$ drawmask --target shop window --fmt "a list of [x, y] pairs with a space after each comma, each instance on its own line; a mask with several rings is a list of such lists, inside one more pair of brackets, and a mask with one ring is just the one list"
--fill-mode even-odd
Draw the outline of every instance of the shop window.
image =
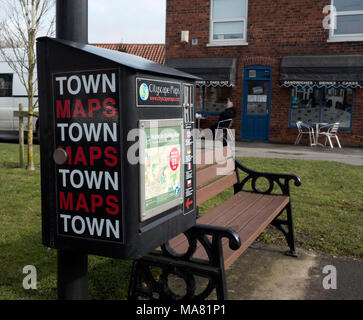
[[363, 0], [332, 0], [331, 20], [331, 24], [330, 37], [329, 41], [363, 41]]
[[232, 91], [232, 87], [209, 87], [204, 86], [196, 88], [195, 106], [196, 112], [207, 114], [218, 114], [223, 111], [224, 111], [228, 98], [231, 98]]
[[248, 0], [211, 0], [211, 13], [210, 36], [210, 45], [216, 45], [241, 44], [246, 43], [247, 20], [248, 4]]
[[11, 74], [0, 74], [0, 97], [11, 97], [12, 95], [12, 79], [13, 75]]
[[203, 95], [204, 99], [203, 104], [203, 113], [210, 114], [216, 114], [221, 112], [224, 111], [227, 101], [227, 99], [231, 97], [231, 87], [201, 87], [204, 91]]
[[351, 120], [353, 101], [353, 89], [336, 89], [332, 88], [322, 90], [322, 95], [321, 122], [325, 122], [330, 123], [339, 122], [341, 127], [351, 127]]
[[351, 121], [353, 105], [353, 90], [349, 88], [347, 89], [324, 88], [320, 89], [304, 88], [292, 88], [292, 95], [290, 113], [290, 126], [296, 126], [296, 122], [301, 121], [314, 127], [316, 122], [332, 123], [339, 122], [341, 128], [351, 128]]

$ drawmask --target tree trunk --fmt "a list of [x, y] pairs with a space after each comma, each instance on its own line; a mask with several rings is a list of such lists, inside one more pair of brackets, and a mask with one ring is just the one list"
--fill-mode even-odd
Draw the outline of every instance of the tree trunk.
[[34, 101], [34, 90], [33, 81], [35, 65], [34, 49], [35, 41], [35, 30], [31, 28], [28, 31], [28, 40], [29, 44], [28, 49], [29, 49], [28, 54], [29, 67], [28, 80], [29, 87], [28, 88], [28, 108], [29, 112], [28, 119], [28, 163], [27, 170], [35, 170], [34, 164], [33, 147], [33, 123]]

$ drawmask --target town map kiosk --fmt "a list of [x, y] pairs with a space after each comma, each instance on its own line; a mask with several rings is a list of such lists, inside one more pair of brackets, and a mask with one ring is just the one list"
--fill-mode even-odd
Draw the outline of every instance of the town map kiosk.
[[194, 126], [194, 83], [195, 77], [135, 56], [74, 42], [44, 37], [37, 40], [40, 122], [41, 171], [42, 193], [42, 226], [43, 244], [52, 248], [125, 259], [138, 258], [193, 226], [196, 220], [195, 187], [195, 166], [193, 162], [195, 151], [193, 132]]

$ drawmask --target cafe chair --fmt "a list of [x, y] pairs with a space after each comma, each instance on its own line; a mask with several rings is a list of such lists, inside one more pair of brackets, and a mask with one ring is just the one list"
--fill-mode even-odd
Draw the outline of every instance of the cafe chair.
[[215, 139], [219, 138], [220, 133], [221, 134], [223, 135], [223, 131], [226, 130], [226, 133], [230, 141], [234, 141], [234, 136], [231, 130], [232, 125], [233, 123], [233, 119], [227, 119], [225, 120], [219, 121], [216, 130], [216, 137]]
[[319, 137], [321, 136], [325, 136], [325, 145], [326, 147], [327, 141], [329, 141], [330, 146], [333, 150], [334, 147], [332, 142], [332, 138], [335, 138], [340, 149], [341, 147], [341, 145], [337, 134], [338, 132], [339, 127], [340, 123], [337, 122], [332, 125], [323, 127], [320, 129], [328, 128], [327, 131], [320, 131], [319, 133]]
[[310, 145], [311, 147], [314, 141], [314, 131], [312, 127], [306, 124], [301, 121], [299, 121], [295, 123], [298, 129], [298, 135], [295, 141], [295, 145], [299, 144], [301, 140], [302, 136], [307, 134], [309, 135]]

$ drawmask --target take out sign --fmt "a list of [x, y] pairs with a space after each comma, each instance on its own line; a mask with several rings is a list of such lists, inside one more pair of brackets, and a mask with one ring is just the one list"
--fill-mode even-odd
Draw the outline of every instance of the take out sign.
[[56, 194], [57, 200], [56, 208], [57, 235], [118, 242], [122, 243], [124, 239], [122, 212], [121, 192], [120, 116], [118, 91], [119, 69], [103, 70], [53, 74], [53, 99], [55, 130], [55, 143], [57, 148], [61, 148], [66, 151], [67, 157], [64, 163], [56, 165]]

